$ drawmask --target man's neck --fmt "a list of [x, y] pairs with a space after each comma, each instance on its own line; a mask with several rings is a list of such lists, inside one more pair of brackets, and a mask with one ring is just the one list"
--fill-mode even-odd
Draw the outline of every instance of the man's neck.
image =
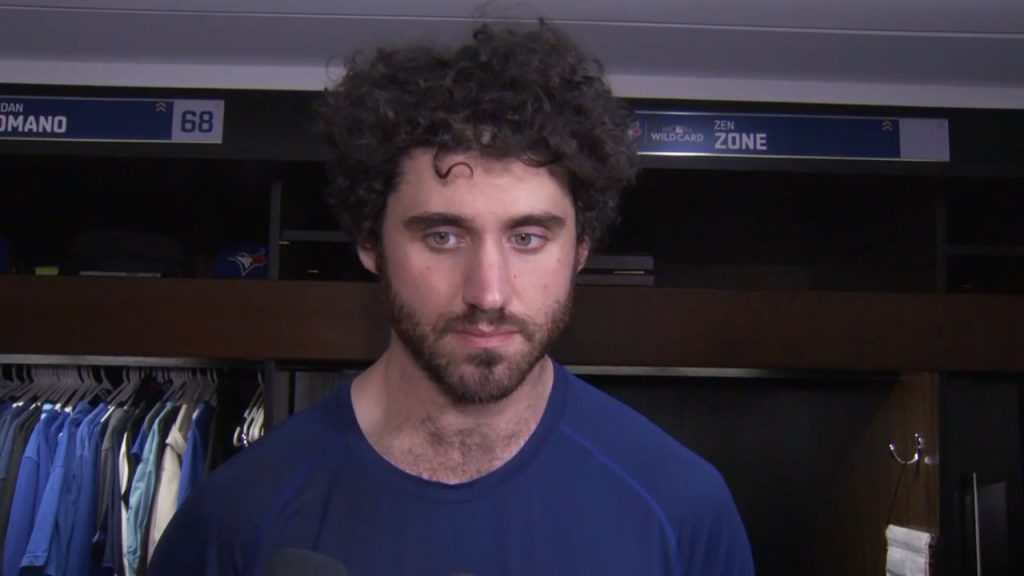
[[370, 443], [383, 457], [402, 470], [427, 479], [453, 484], [468, 481], [490, 473], [512, 458], [522, 447], [536, 428], [547, 404], [553, 381], [553, 367], [549, 358], [544, 357], [510, 396], [496, 403], [481, 405], [460, 404], [448, 396], [422, 370], [401, 345], [393, 343], [386, 353], [353, 383], [352, 400], [358, 423]]

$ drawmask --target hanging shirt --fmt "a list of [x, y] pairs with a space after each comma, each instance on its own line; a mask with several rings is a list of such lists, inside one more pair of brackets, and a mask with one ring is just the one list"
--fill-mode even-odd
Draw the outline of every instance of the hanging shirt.
[[143, 549], [146, 545], [146, 531], [156, 480], [158, 450], [161, 443], [161, 425], [171, 411], [176, 407], [168, 403], [153, 421], [153, 425], [147, 436], [140, 464], [133, 479], [128, 512], [127, 537], [127, 545], [125, 551], [128, 572], [128, 576], [133, 576], [137, 574], [140, 561], [143, 557]]
[[65, 412], [55, 410], [52, 405], [44, 405], [39, 411], [40, 419], [33, 429], [21, 461], [4, 543], [3, 574], [17, 574], [28, 543], [49, 477], [56, 447], [51, 430], [62, 428], [68, 416]]
[[79, 431], [77, 447], [75, 475], [77, 479], [77, 490], [68, 492], [70, 499], [75, 503], [68, 506], [71, 524], [66, 547], [61, 550], [66, 564], [58, 564], [54, 574], [73, 576], [90, 576], [93, 571], [91, 548], [92, 539], [95, 533], [95, 523], [98, 495], [97, 491], [98, 483], [100, 447], [106, 424], [102, 419], [109, 409], [105, 402], [100, 402], [83, 424]]
[[105, 522], [111, 490], [110, 489], [115, 474], [116, 464], [114, 460], [118, 447], [115, 442], [114, 436], [119, 430], [123, 431], [121, 424], [128, 413], [123, 407], [116, 407], [109, 414], [107, 421], [106, 430], [103, 437], [100, 450], [100, 474], [96, 523], [95, 527], [98, 533]]
[[[0, 473], [4, 477], [0, 482], [0, 558], [3, 558], [2, 547], [6, 537], [14, 492], [24, 449], [18, 450], [16, 439], [19, 424], [22, 416], [28, 413], [30, 405], [23, 404], [3, 413], [6, 426], [3, 431], [2, 441], [4, 445], [0, 449]], [[21, 453], [16, 455], [16, 451]]]
[[128, 460], [129, 467], [128, 474], [128, 481], [129, 487], [133, 485], [135, 475], [140, 465], [145, 452], [146, 444], [155, 421], [163, 412], [166, 407], [165, 402], [160, 402], [153, 406], [146, 415], [144, 420], [141, 426], [138, 430], [130, 449], [130, 456]]
[[18, 406], [6, 409], [0, 417], [0, 492], [2, 492], [4, 484], [8, 481], [12, 482], [16, 480], [16, 475], [9, 476], [8, 471], [11, 461], [11, 455], [14, 443], [15, 423], [19, 416], [25, 412], [29, 407], [26, 403]]
[[130, 501], [131, 489], [138, 463], [136, 456], [131, 452], [139, 436], [147, 433], [147, 427], [152, 425], [152, 421], [163, 409], [163, 402], [146, 408], [140, 407], [132, 418], [126, 430], [121, 450], [119, 471], [120, 491], [120, 526], [119, 530], [121, 541], [115, 545], [120, 552], [117, 556], [122, 564], [118, 568], [118, 574], [124, 576], [128, 574], [128, 562], [126, 553], [128, 542], [128, 514]]
[[177, 499], [178, 507], [184, 502], [188, 495], [202, 480], [205, 475], [205, 465], [207, 457], [207, 450], [210, 440], [210, 433], [214, 409], [209, 403], [203, 402], [198, 407], [193, 417], [188, 435], [186, 451], [183, 456], [181, 477]]
[[714, 468], [643, 417], [555, 364], [551, 393], [539, 423], [522, 448], [501, 467], [475, 480], [454, 484], [429, 481], [399, 469], [376, 452], [363, 433], [354, 414], [349, 385], [314, 408], [297, 414], [220, 468], [195, 491], [169, 525], [150, 565], [150, 576], [202, 574], [263, 576], [270, 561], [284, 549], [306, 549], [338, 560], [355, 576], [452, 575], [752, 576], [753, 562], [745, 531], [726, 484]]
[[177, 497], [181, 476], [182, 460], [187, 444], [186, 440], [192, 420], [195, 405], [186, 403], [182, 406], [169, 430], [161, 460], [157, 486], [151, 511], [149, 531], [147, 542], [147, 559], [151, 556], [161, 535], [177, 509]]
[[125, 495], [130, 493], [129, 469], [130, 451], [131, 447], [130, 434], [126, 434], [122, 441], [121, 452], [119, 456], [119, 478], [120, 488], [119, 499], [120, 519], [118, 532], [122, 541], [116, 545], [121, 550], [121, 554], [114, 556], [121, 563], [117, 568], [117, 574], [127, 576], [127, 559], [124, 551], [127, 547], [127, 519], [130, 500]]
[[98, 508], [96, 531], [93, 541], [93, 557], [107, 560], [107, 548], [112, 549], [114, 543], [110, 540], [118, 515], [116, 505], [119, 499], [118, 478], [118, 470], [121, 441], [131, 414], [126, 408], [117, 407], [110, 414], [101, 447], [101, 465]]
[[114, 463], [114, 474], [110, 488], [110, 493], [106, 523], [106, 540], [102, 556], [103, 560], [101, 572], [102, 576], [110, 576], [115, 574], [124, 575], [122, 548], [122, 525], [121, 521], [122, 513], [122, 474], [126, 474], [126, 463], [122, 464], [122, 452], [125, 442], [125, 437], [136, 415], [137, 410], [129, 408], [112, 438], [116, 448], [113, 455]]
[[173, 405], [154, 427], [158, 435], [155, 441], [156, 452], [152, 456], [153, 465], [152, 470], [154, 491], [149, 504], [148, 514], [145, 518], [139, 540], [140, 547], [137, 571], [137, 576], [146, 576], [150, 554], [149, 546], [148, 546], [151, 522], [153, 511], [156, 501], [156, 489], [160, 484], [161, 463], [170, 431], [181, 409], [181, 405]]
[[[20, 414], [20, 410], [24, 410], [27, 407], [23, 404], [16, 407], [12, 405], [5, 399], [0, 402], [3, 406], [0, 409], [0, 493], [2, 493], [3, 485], [7, 482], [8, 472], [8, 468], [13, 441], [13, 432], [11, 425], [16, 416]], [[0, 501], [0, 525], [6, 521], [1, 518], [9, 513], [9, 509], [3, 507]], [[16, 475], [12, 475], [10, 482], [16, 481]], [[2, 540], [0, 540], [0, 546], [2, 546]]]
[[[57, 515], [48, 555], [44, 568], [44, 573], [51, 576], [80, 575], [81, 551], [76, 555], [72, 552], [76, 542], [82, 539], [81, 533], [76, 540], [76, 525], [80, 523], [79, 516], [87, 513], [91, 520], [95, 514], [91, 507], [95, 505], [94, 461], [98, 451], [93, 446], [98, 424], [108, 408], [104, 402], [94, 408], [87, 405], [89, 412], [74, 435], [72, 448], [74, 452], [70, 468], [66, 472], [57, 506]], [[85, 538], [91, 538], [93, 532], [89, 530]]]
[[[16, 429], [9, 467], [10, 482], [5, 483], [3, 494], [5, 505], [9, 506], [13, 498], [18, 473], [30, 438], [42, 414], [40, 406], [34, 406], [19, 417], [15, 423]], [[55, 451], [57, 444], [56, 439], [63, 425], [55, 427], [50, 431], [51, 445]]]
[[29, 568], [26, 574], [41, 573], [57, 574], [46, 569], [53, 569], [50, 551], [56, 534], [60, 500], [63, 494], [65, 480], [70, 477], [75, 458], [77, 431], [91, 411], [91, 407], [84, 402], [79, 402], [63, 425], [51, 470], [36, 517], [26, 551], [21, 563], [22, 568]]
[[10, 407], [4, 408], [0, 417], [0, 482], [6, 479], [7, 469], [10, 459], [10, 453], [13, 441], [13, 432], [11, 425], [13, 421], [23, 410], [28, 409], [26, 405], [22, 404], [16, 407]]
[[[2, 439], [3, 445], [0, 449], [0, 499], [0, 509], [9, 509], [11, 497], [14, 493], [14, 484], [17, 479], [17, 467], [23, 464], [19, 456], [23, 456], [25, 452], [18, 454], [18, 436], [24, 433], [27, 419], [35, 419], [39, 416], [38, 412], [39, 406], [23, 404], [4, 413], [9, 419]], [[28, 445], [28, 438], [22, 448]], [[32, 435], [31, 429], [28, 435]]]
[[38, 406], [23, 406], [20, 414], [14, 416], [8, 430], [12, 437], [8, 459], [7, 476], [8, 481], [4, 481], [0, 495], [0, 509], [6, 510], [10, 509], [21, 460], [32, 432], [41, 415]]

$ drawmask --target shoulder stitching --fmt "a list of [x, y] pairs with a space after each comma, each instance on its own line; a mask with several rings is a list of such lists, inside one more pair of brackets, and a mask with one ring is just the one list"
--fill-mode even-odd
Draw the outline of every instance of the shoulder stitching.
[[656, 514], [665, 532], [668, 548], [671, 552], [671, 565], [677, 568], [679, 560], [679, 552], [677, 546], [678, 536], [672, 528], [664, 511], [645, 488], [608, 456], [580, 435], [569, 425], [563, 422], [559, 428], [576, 442], [590, 452], [607, 466], [648, 503]]
[[[332, 460], [325, 458], [315, 460], [304, 468], [285, 489], [281, 491], [273, 506], [266, 510], [262, 518], [255, 528], [256, 532], [250, 537], [248, 541], [246, 558], [250, 561], [249, 565], [242, 570], [242, 574], [249, 574], [255, 567], [254, 560], [258, 559], [260, 545], [264, 534], [268, 528], [268, 524], [276, 511], [298, 490], [302, 483], [307, 478], [317, 469], [326, 465]], [[330, 453], [334, 451], [345, 441], [345, 437], [339, 437], [325, 447], [323, 453]]]

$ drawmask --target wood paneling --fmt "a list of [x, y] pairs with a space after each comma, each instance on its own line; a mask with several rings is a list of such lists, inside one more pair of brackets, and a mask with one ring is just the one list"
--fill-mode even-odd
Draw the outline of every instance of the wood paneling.
[[[1024, 355], [1019, 355], [1019, 332], [1024, 323], [1024, 297], [1000, 296], [856, 293], [696, 291], [652, 288], [581, 288], [577, 290], [575, 318], [554, 353], [563, 363], [634, 366], [679, 366], [843, 370], [1024, 371]], [[380, 354], [387, 342], [386, 316], [379, 288], [372, 284], [310, 282], [167, 279], [0, 277], [0, 354], [68, 354], [263, 359], [368, 362]]]
[[1011, 371], [1024, 369], [1024, 357], [1019, 352], [1020, 327], [1024, 325], [1024, 297], [859, 293], [691, 291], [667, 289], [596, 288], [578, 291], [576, 316], [555, 356], [571, 363], [599, 365], [744, 367], [751, 368], [808, 369], [979, 371]]
[[102, 278], [52, 278], [11, 277], [0, 279], [0, 317], [6, 318], [0, 334], [0, 349], [4, 353], [224, 358], [325, 359], [359, 362], [376, 356], [387, 342], [387, 329], [378, 292], [369, 285], [334, 283], [267, 281]]
[[[818, 515], [811, 519], [815, 541], [807, 548], [814, 557], [816, 574], [838, 574], [855, 575], [884, 573], [886, 553], [885, 529], [889, 523], [937, 533], [940, 529], [939, 506], [939, 421], [938, 408], [939, 378], [936, 373], [909, 373], [903, 375], [893, 386], [889, 395], [868, 427], [860, 431], [858, 441], [834, 472], [823, 473], [822, 478], [828, 482], [828, 494]], [[904, 466], [892, 459], [888, 449], [889, 442], [895, 444], [899, 455], [906, 460], [914, 454], [914, 433], [921, 435], [925, 443], [919, 464]]]

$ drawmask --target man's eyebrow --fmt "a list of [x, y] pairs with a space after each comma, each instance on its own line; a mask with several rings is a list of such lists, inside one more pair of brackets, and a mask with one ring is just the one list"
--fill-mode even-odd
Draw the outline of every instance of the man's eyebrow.
[[[403, 227], [412, 230], [423, 230], [436, 227], [453, 227], [467, 229], [471, 227], [469, 221], [465, 218], [455, 214], [444, 212], [427, 212], [410, 216], [403, 221]], [[526, 227], [538, 227], [556, 231], [565, 227], [566, 221], [564, 217], [548, 212], [528, 214], [513, 218], [507, 223], [507, 228], [512, 229]]]
[[430, 228], [447, 226], [451, 227], [464, 228], [468, 228], [468, 222], [465, 218], [451, 213], [437, 212], [428, 212], [414, 215], [407, 218], [403, 221], [403, 225], [406, 229], [413, 230], [424, 230]]
[[565, 218], [553, 213], [546, 212], [535, 214], [529, 214], [517, 217], [510, 221], [508, 227], [513, 229], [524, 227], [539, 227], [554, 231], [560, 230], [566, 226], [566, 222]]

